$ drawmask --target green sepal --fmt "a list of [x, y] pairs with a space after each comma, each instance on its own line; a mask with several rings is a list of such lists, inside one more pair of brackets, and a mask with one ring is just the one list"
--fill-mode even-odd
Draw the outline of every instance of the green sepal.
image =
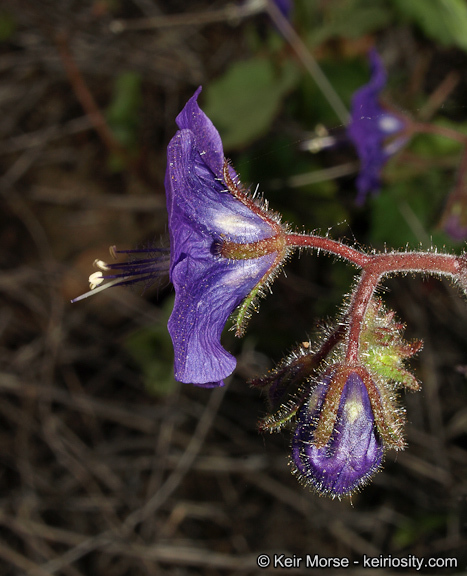
[[365, 324], [360, 337], [360, 346], [362, 362], [375, 377], [384, 382], [392, 381], [396, 387], [405, 387], [412, 390], [419, 390], [420, 386], [416, 378], [404, 366], [404, 361], [413, 356], [421, 349], [423, 343], [419, 340], [408, 342], [401, 337], [405, 326], [396, 321], [394, 313], [386, 310], [380, 299], [374, 299], [369, 306], [365, 318]]
[[258, 283], [249, 294], [243, 301], [241, 305], [237, 309], [236, 316], [234, 325], [235, 329], [235, 336], [240, 337], [244, 335], [248, 322], [251, 316], [251, 309], [256, 309], [255, 304], [256, 299], [261, 295], [261, 290], [262, 286], [261, 283]]
[[282, 405], [278, 411], [273, 414], [269, 414], [261, 419], [258, 424], [258, 429], [262, 432], [268, 432], [272, 433], [281, 431], [285, 427], [293, 422], [296, 415], [303, 403], [303, 398], [299, 398], [295, 402], [291, 401]]

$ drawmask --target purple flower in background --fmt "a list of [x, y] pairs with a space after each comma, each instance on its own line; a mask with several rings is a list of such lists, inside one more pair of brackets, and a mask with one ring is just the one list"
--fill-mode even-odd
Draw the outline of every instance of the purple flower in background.
[[[221, 333], [230, 314], [270, 272], [278, 263], [278, 253], [274, 244], [278, 225], [245, 194], [237, 186], [237, 175], [225, 160], [220, 136], [210, 120], [201, 110], [197, 103], [200, 87], [177, 117], [178, 131], [169, 144], [165, 184], [166, 188], [171, 250], [170, 277], [175, 289], [175, 304], [168, 325], [175, 352], [175, 377], [178, 381], [209, 387], [223, 385], [223, 379], [232, 373], [236, 364], [235, 358], [224, 349], [220, 342]], [[255, 252], [254, 243], [273, 238], [270, 248]], [[222, 254], [222, 247], [227, 241], [234, 256]], [[254, 247], [246, 254], [241, 251], [244, 244]], [[239, 246], [239, 254], [235, 253], [235, 246]]]
[[381, 185], [380, 172], [386, 161], [406, 143], [408, 137], [404, 134], [407, 124], [405, 120], [382, 107], [379, 102], [379, 96], [386, 84], [387, 76], [381, 60], [376, 51], [372, 50], [369, 55], [371, 68], [371, 77], [370, 82], [358, 90], [354, 95], [352, 100], [351, 119], [348, 129], [348, 135], [356, 147], [361, 164], [360, 172], [356, 183], [358, 192], [357, 203], [362, 205], [369, 192], [377, 193]]
[[293, 0], [273, 0], [274, 3], [283, 15], [285, 17], [289, 20], [293, 5]]
[[320, 420], [323, 416], [322, 410], [333, 378], [336, 373], [329, 374], [315, 387], [308, 400], [301, 408], [297, 418], [297, 425], [292, 442], [292, 462], [298, 475], [303, 482], [311, 485], [320, 493], [338, 497], [350, 494], [366, 483], [380, 467], [384, 453], [383, 443], [377, 431], [368, 392], [361, 376], [355, 371], [350, 371], [347, 376], [338, 402], [335, 423], [328, 442], [325, 446], [317, 448], [315, 444], [315, 433]]
[[260, 12], [267, 11], [272, 5], [278, 9], [285, 18], [290, 19], [290, 15], [292, 11], [293, 7], [293, 0], [245, 0], [239, 3], [239, 5], [245, 15], [252, 15], [256, 14]]
[[454, 240], [458, 242], [464, 242], [467, 238], [467, 223], [463, 223], [462, 220], [461, 215], [455, 214], [450, 214], [445, 220], [443, 224], [444, 231]]
[[457, 184], [449, 194], [444, 212], [441, 219], [441, 225], [444, 231], [454, 240], [461, 243], [467, 239], [467, 179], [465, 169], [460, 168]]

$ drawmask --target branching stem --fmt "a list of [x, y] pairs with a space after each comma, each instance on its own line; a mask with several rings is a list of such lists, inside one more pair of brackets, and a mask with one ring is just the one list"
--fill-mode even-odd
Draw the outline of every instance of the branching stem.
[[350, 365], [359, 365], [360, 335], [363, 328], [366, 313], [374, 293], [383, 277], [391, 274], [413, 272], [454, 278], [459, 277], [462, 265], [459, 256], [432, 252], [396, 252], [367, 254], [346, 245], [338, 241], [313, 235], [287, 234], [286, 239], [289, 246], [311, 248], [335, 255], [361, 268], [361, 276], [353, 295], [347, 315], [348, 319], [346, 362]]

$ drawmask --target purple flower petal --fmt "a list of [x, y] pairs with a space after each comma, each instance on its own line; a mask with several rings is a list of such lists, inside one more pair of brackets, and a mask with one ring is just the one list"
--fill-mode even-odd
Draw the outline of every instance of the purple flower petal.
[[[358, 90], [354, 95], [352, 100], [351, 121], [348, 127], [348, 135], [356, 147], [361, 163], [361, 169], [356, 183], [358, 192], [357, 203], [362, 205], [368, 192], [378, 193], [381, 185], [380, 173], [382, 168], [390, 156], [397, 152], [407, 142], [405, 137], [396, 138], [397, 133], [403, 133], [406, 125], [402, 119], [386, 110], [379, 104], [379, 96], [386, 84], [387, 78], [383, 64], [376, 51], [372, 50], [370, 54], [371, 78], [369, 83]], [[388, 146], [387, 141], [390, 137], [394, 139]]]
[[327, 391], [331, 376], [326, 378], [314, 390], [309, 400], [302, 408], [298, 416], [298, 422], [292, 443], [292, 460], [303, 480], [310, 483], [318, 492], [335, 496], [348, 495], [363, 485], [380, 467], [384, 453], [383, 444], [376, 430], [368, 392], [360, 376], [352, 371], [347, 378], [342, 393], [335, 426], [328, 444], [322, 448], [316, 448], [313, 443], [313, 438]]
[[293, 1], [291, 0], [273, 0], [278, 9], [280, 10], [284, 17], [288, 18], [289, 20], [290, 16], [293, 6]]
[[[272, 253], [256, 258], [233, 260], [219, 256], [217, 248], [222, 241], [249, 243], [270, 237], [275, 233], [268, 223], [239, 200], [228, 190], [223, 178], [224, 162], [223, 148], [218, 132], [196, 103], [199, 88], [176, 120], [180, 128], [168, 146], [168, 160], [165, 184], [166, 188], [171, 249], [170, 277], [175, 289], [175, 304], [168, 325], [175, 351], [175, 376], [178, 381], [210, 387], [224, 384], [222, 380], [234, 371], [236, 361], [220, 344], [221, 333], [230, 314], [269, 271], [278, 254]], [[237, 178], [232, 168], [230, 176]]]
[[194, 138], [194, 145], [200, 155], [204, 156], [203, 160], [206, 165], [216, 177], [222, 178], [223, 174], [224, 155], [222, 142], [219, 134], [211, 121], [198, 106], [197, 99], [203, 87], [199, 87], [187, 103], [176, 119], [177, 124], [181, 130], [186, 129], [190, 130]]

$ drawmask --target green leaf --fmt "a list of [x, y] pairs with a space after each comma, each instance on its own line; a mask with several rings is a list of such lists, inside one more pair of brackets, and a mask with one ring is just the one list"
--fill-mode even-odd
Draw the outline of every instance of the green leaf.
[[317, 46], [334, 37], [353, 38], [360, 38], [365, 35], [389, 26], [393, 18], [391, 11], [383, 5], [379, 5], [373, 1], [373, 5], [365, 5], [366, 3], [361, 0], [352, 0], [339, 4], [339, 10], [334, 9], [329, 11], [328, 18], [317, 27], [312, 30], [309, 35], [309, 39], [313, 45]]
[[223, 76], [210, 84], [205, 91], [205, 101], [203, 109], [219, 131], [226, 149], [237, 148], [251, 142], [266, 132], [277, 114], [284, 96], [293, 88], [299, 78], [297, 66], [291, 61], [287, 61], [282, 67], [276, 67], [270, 59], [254, 58], [234, 63]]
[[394, 0], [395, 7], [404, 19], [417, 25], [422, 29], [427, 36], [437, 41], [446, 46], [456, 46], [467, 51], [467, 5], [464, 0]]

